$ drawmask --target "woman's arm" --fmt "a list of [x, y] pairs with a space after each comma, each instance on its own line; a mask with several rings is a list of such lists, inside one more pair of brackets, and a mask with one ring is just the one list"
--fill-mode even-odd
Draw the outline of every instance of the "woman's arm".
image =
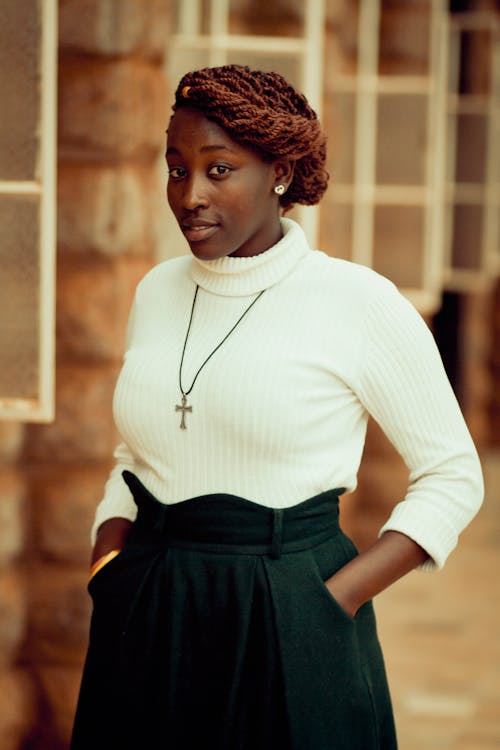
[[[475, 515], [481, 504], [483, 493], [482, 475], [478, 455], [443, 366], [439, 352], [429, 329], [412, 305], [390, 284], [371, 299], [364, 318], [364, 352], [360, 360], [359, 375], [354, 389], [363, 404], [402, 457], [409, 471], [409, 483], [405, 497], [395, 504], [380, 533], [382, 538], [390, 531], [409, 538], [428, 553], [428, 557], [421, 566], [426, 569], [441, 568], [456, 545], [459, 535]], [[384, 538], [382, 550], [392, 552], [392, 543]], [[372, 553], [377, 563], [379, 544]]]
[[345, 565], [330, 578], [326, 582], [326, 586], [342, 608], [353, 617], [361, 605], [385, 589], [397, 580], [427, 560], [429, 556], [419, 545], [407, 536], [396, 531], [386, 531], [375, 544]]

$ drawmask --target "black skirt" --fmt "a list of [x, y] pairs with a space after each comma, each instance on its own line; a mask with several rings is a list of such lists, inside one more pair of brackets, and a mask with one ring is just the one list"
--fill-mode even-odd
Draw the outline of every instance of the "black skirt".
[[123, 551], [96, 574], [88, 586], [94, 603], [88, 648], [70, 750], [194, 750], [203, 746], [220, 750], [392, 750], [397, 747], [389, 692], [371, 603], [364, 604], [353, 619], [338, 605], [323, 582], [357, 554], [355, 547], [338, 527], [338, 490], [328, 491], [285, 510], [273, 510], [234, 495], [212, 494], [168, 506], [155, 499], [132, 473], [123, 473], [139, 508]]

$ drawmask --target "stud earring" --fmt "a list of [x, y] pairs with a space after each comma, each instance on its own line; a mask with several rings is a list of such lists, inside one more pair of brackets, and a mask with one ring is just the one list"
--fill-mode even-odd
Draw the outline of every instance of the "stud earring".
[[281, 195], [280, 196], [284, 194], [286, 189], [284, 185], [281, 184], [274, 187], [274, 191], [277, 195]]

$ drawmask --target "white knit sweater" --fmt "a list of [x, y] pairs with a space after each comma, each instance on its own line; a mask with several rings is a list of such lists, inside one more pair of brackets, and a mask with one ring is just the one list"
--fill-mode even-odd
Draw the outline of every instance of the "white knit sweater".
[[[269, 507], [286, 508], [333, 487], [353, 491], [364, 445], [368, 413], [373, 416], [402, 456], [409, 470], [409, 486], [405, 499], [398, 501], [382, 530], [400, 530], [421, 545], [439, 568], [456, 544], [458, 534], [474, 516], [483, 498], [482, 476], [477, 454], [442, 366], [432, 335], [418, 313], [388, 280], [369, 269], [310, 250], [301, 228], [291, 220], [283, 219], [284, 237], [273, 247], [259, 256], [202, 261], [184, 256], [153, 267], [138, 286], [130, 319], [127, 351], [114, 396], [114, 417], [123, 441], [114, 453], [117, 459], [96, 514], [93, 537], [102, 521], [117, 516], [133, 520], [137, 509], [120, 473], [129, 468], [161, 502], [174, 503], [205, 494], [221, 492], [238, 495]], [[200, 286], [181, 376], [184, 390], [189, 388], [198, 369], [261, 289], [266, 291], [200, 373], [188, 400], [193, 412], [186, 414], [187, 430], [180, 430], [179, 366], [196, 284]]]

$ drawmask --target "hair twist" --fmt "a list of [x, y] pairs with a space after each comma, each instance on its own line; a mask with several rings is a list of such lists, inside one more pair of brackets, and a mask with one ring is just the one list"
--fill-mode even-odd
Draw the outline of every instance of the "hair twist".
[[287, 191], [279, 200], [283, 208], [288, 209], [295, 203], [310, 205], [318, 203], [327, 187], [328, 174], [325, 170], [326, 152], [326, 137], [321, 128], [316, 114], [302, 94], [297, 91], [278, 73], [249, 70], [248, 66], [227, 65], [190, 72], [183, 76], [177, 87], [173, 108], [174, 112], [181, 107], [193, 107], [203, 112], [205, 116], [220, 125], [235, 141], [258, 150], [267, 162], [282, 156], [296, 162], [293, 180]]

